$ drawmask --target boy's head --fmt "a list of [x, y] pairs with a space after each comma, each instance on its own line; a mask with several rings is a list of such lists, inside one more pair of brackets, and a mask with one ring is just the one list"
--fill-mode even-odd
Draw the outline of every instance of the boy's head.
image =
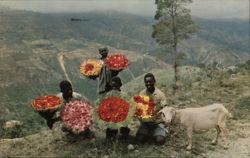
[[109, 48], [105, 47], [103, 48], [99, 48], [99, 54], [102, 56], [101, 59], [105, 59], [108, 55], [109, 50], [107, 49]]
[[73, 91], [72, 86], [70, 82], [66, 80], [65, 80], [61, 82], [60, 83], [59, 85], [60, 89], [61, 93], [62, 91], [63, 97], [66, 101], [67, 100], [71, 99], [73, 96]]
[[144, 76], [144, 80], [145, 86], [148, 92], [149, 91], [151, 93], [153, 93], [155, 89], [155, 85], [156, 81], [154, 75], [152, 73], [148, 73]]

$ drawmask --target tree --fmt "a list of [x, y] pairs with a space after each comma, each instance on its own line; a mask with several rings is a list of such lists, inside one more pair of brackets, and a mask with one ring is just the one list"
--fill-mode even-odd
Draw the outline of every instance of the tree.
[[198, 30], [197, 27], [192, 20], [190, 13], [190, 10], [186, 8], [186, 5], [192, 2], [192, 0], [155, 0], [155, 4], [157, 5], [157, 10], [155, 15], [155, 19], [159, 21], [154, 25], [153, 26], [153, 30], [152, 37], [156, 39], [156, 42], [165, 47], [165, 49], [171, 53], [173, 57], [174, 76], [174, 84], [173, 88], [175, 93], [178, 88], [177, 83], [179, 79], [178, 66], [178, 61], [180, 58], [182, 54], [177, 50], [178, 46], [178, 45], [182, 40], [187, 39], [194, 33]]

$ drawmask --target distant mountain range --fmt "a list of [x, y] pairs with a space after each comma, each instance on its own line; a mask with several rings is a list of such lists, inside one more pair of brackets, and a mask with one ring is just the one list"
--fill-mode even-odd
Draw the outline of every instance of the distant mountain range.
[[[5, 43], [19, 43], [25, 40], [29, 41], [42, 39], [49, 40], [53, 39], [58, 41], [70, 39], [73, 39], [80, 42], [76, 43], [68, 49], [71, 50], [82, 48], [81, 42], [86, 41], [99, 43], [119, 49], [134, 51], [145, 54], [148, 53], [170, 62], [170, 57], [165, 57], [166, 51], [159, 46], [151, 36], [152, 32], [152, 25], [157, 22], [151, 17], [145, 17], [115, 12], [96, 13], [52, 14], [46, 14], [24, 11], [7, 11], [9, 10], [0, 12], [1, 20], [1, 29], [0, 27], [1, 40]], [[186, 54], [186, 58], [181, 62], [187, 64], [198, 64], [202, 63], [207, 64], [214, 62], [220, 62], [225, 65], [233, 65], [237, 63], [242, 62], [248, 57], [249, 49], [249, 21], [239, 20], [235, 19], [229, 20], [211, 20], [194, 18], [194, 20], [201, 30], [189, 40], [183, 42], [180, 48], [180, 52]]]

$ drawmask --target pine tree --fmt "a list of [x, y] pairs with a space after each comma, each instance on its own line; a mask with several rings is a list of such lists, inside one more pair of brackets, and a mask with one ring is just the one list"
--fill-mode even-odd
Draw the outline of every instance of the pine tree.
[[156, 39], [156, 42], [160, 44], [161, 45], [163, 45], [167, 52], [171, 53], [173, 57], [174, 76], [174, 84], [173, 88], [175, 93], [178, 88], [177, 83], [179, 79], [178, 66], [178, 60], [181, 55], [181, 53], [179, 53], [177, 49], [179, 44], [182, 40], [187, 39], [194, 33], [198, 30], [197, 27], [192, 20], [190, 13], [190, 10], [186, 8], [186, 5], [192, 2], [192, 0], [155, 0], [155, 4], [157, 5], [157, 10], [155, 16], [155, 18], [158, 22], [154, 25], [153, 26], [153, 30], [152, 37]]

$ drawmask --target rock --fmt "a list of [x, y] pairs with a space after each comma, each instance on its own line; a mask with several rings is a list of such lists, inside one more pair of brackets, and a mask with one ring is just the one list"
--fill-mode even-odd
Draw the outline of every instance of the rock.
[[131, 144], [130, 144], [127, 146], [128, 150], [134, 150], [136, 148]]
[[8, 129], [22, 126], [24, 124], [20, 121], [16, 120], [8, 120], [10, 121], [6, 121], [3, 125], [3, 128], [6, 129]]
[[104, 155], [104, 157], [102, 158], [108, 158], [109, 156], [108, 155]]
[[192, 97], [190, 101], [193, 103], [195, 103], [198, 102], [194, 99]]

